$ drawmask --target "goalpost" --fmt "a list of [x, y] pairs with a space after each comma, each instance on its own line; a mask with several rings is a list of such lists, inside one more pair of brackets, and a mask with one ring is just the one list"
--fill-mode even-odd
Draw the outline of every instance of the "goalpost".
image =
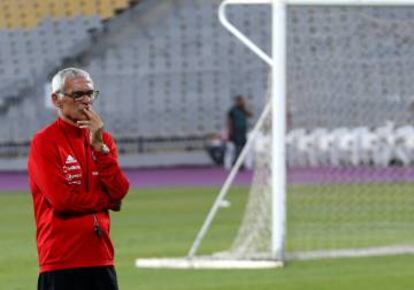
[[[269, 101], [253, 130], [252, 135], [224, 184], [186, 257], [177, 259], [138, 259], [135, 264], [139, 267], [205, 268], [265, 268], [282, 266], [287, 259], [304, 259], [414, 253], [414, 239], [410, 244], [411, 238], [402, 241], [403, 245], [389, 237], [391, 245], [381, 244], [371, 246], [369, 242], [363, 241], [355, 247], [328, 246], [322, 245], [321, 248], [311, 246], [303, 250], [294, 248], [291, 253], [286, 250], [287, 226], [287, 185], [286, 158], [287, 154], [285, 144], [290, 142], [286, 137], [287, 61], [287, 6], [313, 6], [317, 7], [328, 6], [388, 6], [393, 7], [414, 5], [414, 0], [332, 0], [328, 1], [314, 0], [224, 0], [219, 7], [219, 19], [226, 28], [271, 67], [271, 80]], [[235, 176], [242, 163], [247, 151], [254, 144], [255, 136], [264, 130], [270, 131], [271, 142], [262, 144], [262, 153], [265, 157], [258, 155], [256, 162], [261, 164], [265, 177], [261, 176], [257, 171], [252, 191], [241, 228], [232, 249], [225, 253], [212, 256], [197, 256], [198, 249], [224, 199]], [[227, 20], [225, 13], [227, 5], [272, 5], [272, 57], [266, 54]], [[406, 216], [390, 227], [402, 227], [406, 230], [412, 228], [408, 225], [411, 220]], [[414, 202], [403, 189], [403, 193], [395, 195], [402, 198], [407, 203]], [[335, 198], [343, 193], [331, 193], [318, 198], [326, 200]], [[387, 197], [380, 196], [377, 202], [392, 203]], [[262, 246], [255, 245], [259, 239], [267, 239]], [[332, 133], [328, 142], [332, 145], [336, 136]], [[258, 229], [256, 223], [258, 219], [265, 225]], [[318, 231], [312, 235], [323, 234], [323, 229], [315, 227]], [[337, 186], [328, 189], [328, 191], [342, 191]], [[324, 132], [333, 133], [333, 128], [323, 128]], [[310, 191], [309, 196], [314, 195], [310, 189], [301, 188], [300, 191]], [[372, 227], [368, 221], [360, 229]], [[335, 225], [333, 221], [329, 229], [333, 234]], [[355, 204], [345, 200], [352, 209]], [[339, 226], [347, 226], [352, 222], [345, 222]], [[300, 196], [305, 202], [310, 198]], [[309, 228], [315, 225], [309, 220]], [[404, 214], [410, 211], [405, 207]], [[341, 146], [346, 142], [341, 139]], [[316, 210], [325, 211], [324, 207]], [[314, 134], [312, 138], [320, 138]], [[311, 160], [309, 166], [314, 166]], [[305, 224], [301, 229], [307, 229]], [[371, 197], [363, 196], [366, 200]], [[386, 227], [382, 223], [379, 227]], [[296, 153], [300, 151], [295, 147]], [[370, 215], [367, 219], [373, 219]], [[324, 135], [325, 140], [329, 139]]]

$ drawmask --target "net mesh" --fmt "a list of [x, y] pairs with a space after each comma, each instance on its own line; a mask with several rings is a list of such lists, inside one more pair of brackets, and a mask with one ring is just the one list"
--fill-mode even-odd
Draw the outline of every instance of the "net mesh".
[[[272, 215], [271, 168], [271, 159], [269, 155], [271, 151], [271, 114], [269, 111], [252, 145], [255, 158], [254, 167], [254, 174], [244, 216], [236, 237], [230, 250], [236, 258], [261, 259], [266, 259], [270, 257], [271, 251], [271, 235]], [[269, 90], [267, 100], [270, 101]]]
[[[291, 258], [337, 256], [410, 252], [414, 243], [414, 195], [411, 190], [414, 177], [414, 129], [411, 125], [414, 84], [412, 77], [414, 73], [414, 9], [410, 7], [316, 7], [307, 6], [288, 8], [288, 111], [287, 160], [288, 172], [286, 256]], [[241, 225], [230, 252], [236, 258], [270, 258], [271, 228], [271, 207], [270, 167], [271, 141], [270, 119], [269, 115], [255, 142], [255, 163], [254, 176], [246, 209]]]

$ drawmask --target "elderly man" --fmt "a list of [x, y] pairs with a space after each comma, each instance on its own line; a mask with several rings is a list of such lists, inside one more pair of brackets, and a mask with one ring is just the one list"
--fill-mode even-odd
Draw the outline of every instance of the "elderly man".
[[98, 114], [91, 108], [99, 93], [94, 88], [93, 81], [87, 72], [74, 68], [68, 68], [57, 72], [52, 81], [52, 101], [58, 112], [59, 117], [51, 124], [35, 134], [32, 140], [28, 165], [30, 186], [32, 194], [37, 232], [36, 236], [40, 268], [38, 283], [38, 290], [113, 290], [118, 289], [116, 274], [113, 265], [114, 250], [110, 237], [110, 219], [109, 210], [120, 211], [121, 201], [127, 193], [129, 184], [118, 163], [116, 147], [111, 135], [104, 131], [104, 123]]

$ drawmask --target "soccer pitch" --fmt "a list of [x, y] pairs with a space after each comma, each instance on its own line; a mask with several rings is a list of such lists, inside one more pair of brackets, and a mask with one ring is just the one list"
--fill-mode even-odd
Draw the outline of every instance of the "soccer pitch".
[[[414, 256], [407, 255], [398, 256], [293, 262], [283, 269], [261, 270], [152, 270], [138, 269], [134, 267], [134, 260], [139, 257], [178, 257], [186, 254], [217, 193], [217, 188], [132, 189], [125, 201], [121, 212], [112, 214], [112, 235], [116, 250], [116, 263], [121, 290], [146, 290], [181, 289], [192, 290], [213, 289], [230, 290], [255, 289], [259, 290], [282, 289], [333, 290], [358, 289], [365, 290], [376, 289], [387, 290], [412, 289], [414, 282]], [[0, 200], [3, 207], [0, 213], [0, 245], [2, 250], [0, 256], [0, 289], [36, 289], [37, 279], [37, 261], [31, 196], [27, 193], [5, 192], [0, 194]], [[235, 234], [242, 214], [247, 192], [247, 188], [236, 188], [228, 195], [233, 204], [230, 208], [221, 210], [210, 233], [201, 248], [201, 253], [223, 250], [229, 246]], [[320, 203], [343, 191], [356, 192], [348, 188], [355, 185], [333, 185], [324, 187], [323, 191], [317, 194], [314, 186], [295, 186], [290, 188], [289, 208], [291, 213], [295, 213], [295, 205], [306, 202], [313, 194], [313, 206], [307, 208], [305, 214], [312, 216], [312, 225], [323, 229], [333, 227], [324, 218], [325, 211], [320, 209]], [[401, 198], [408, 205], [412, 205], [410, 184], [388, 185], [365, 185], [363, 189], [374, 192], [394, 189], [399, 194], [391, 194], [388, 203]], [[360, 212], [352, 202], [352, 196], [348, 194], [349, 200], [343, 202], [342, 209], [354, 217], [350, 222], [357, 223]], [[412, 219], [412, 210], [407, 206], [400, 216], [408, 221]], [[301, 240], [288, 240], [288, 248], [294, 249], [300, 246]], [[396, 233], [382, 232], [385, 239], [395, 238]], [[294, 227], [295, 215], [288, 217], [293, 221], [289, 231], [300, 230]], [[382, 217], [370, 215], [372, 221]], [[321, 216], [313, 216], [319, 212]]]

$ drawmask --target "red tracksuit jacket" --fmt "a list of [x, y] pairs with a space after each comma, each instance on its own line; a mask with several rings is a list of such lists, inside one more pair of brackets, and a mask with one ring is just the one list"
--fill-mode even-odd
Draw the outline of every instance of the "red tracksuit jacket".
[[[37, 230], [36, 234], [40, 268], [40, 272], [71, 268], [105, 266], [113, 265], [114, 249], [109, 235], [110, 229], [110, 219], [108, 211], [115, 200], [119, 201], [127, 194], [129, 183], [118, 165], [116, 147], [112, 138], [106, 131], [103, 136], [104, 142], [110, 149], [110, 154], [95, 152], [89, 144], [87, 131], [68, 124], [60, 118], [53, 123], [36, 134], [32, 140], [28, 163], [29, 181], [33, 199], [34, 211]], [[101, 235], [97, 234], [96, 229], [98, 225]]]

